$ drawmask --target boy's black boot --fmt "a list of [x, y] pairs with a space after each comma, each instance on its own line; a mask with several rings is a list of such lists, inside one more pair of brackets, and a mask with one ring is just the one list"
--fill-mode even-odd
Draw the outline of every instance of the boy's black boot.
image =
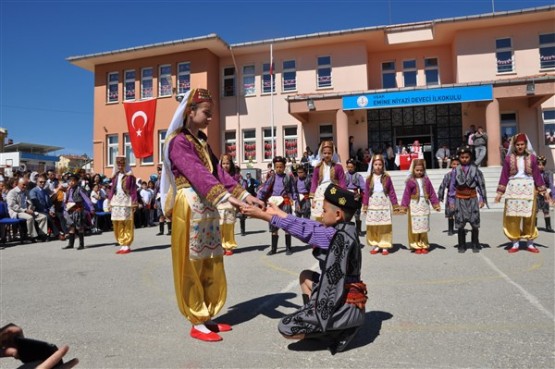
[[241, 236], [245, 236], [246, 234], [245, 227], [246, 229], [246, 221], [244, 217], [241, 217], [240, 220], [240, 226], [241, 232]]
[[458, 251], [459, 253], [463, 253], [466, 251], [465, 238], [465, 229], [463, 228], [459, 228], [458, 231]]
[[478, 253], [479, 252], [481, 248], [479, 240], [479, 229], [477, 228], [473, 228], [471, 232], [471, 236], [472, 248], [474, 253]]
[[79, 240], [79, 245], [77, 249], [77, 250], [81, 250], [85, 248], [84, 245], [84, 233], [80, 233], [78, 234]]
[[454, 234], [454, 219], [448, 219], [448, 235], [450, 236]]
[[167, 235], [171, 235], [172, 231], [172, 222], [167, 222], [167, 226], [168, 230]]
[[272, 255], [276, 253], [277, 249], [277, 244], [279, 239], [279, 235], [272, 235], [271, 248], [271, 250], [266, 254], [268, 255]]
[[545, 229], [546, 231], [551, 233], [554, 232], [551, 226], [550, 217], [545, 217], [545, 226], [546, 224]]
[[356, 224], [357, 234], [359, 237], [362, 235], [361, 231], [362, 221], [360, 220], [356, 220]]
[[290, 255], [292, 254], [291, 245], [291, 236], [290, 234], [286, 234], [285, 236], [286, 250], [286, 255]]
[[75, 236], [75, 234], [73, 233], [69, 233], [69, 241], [68, 245], [62, 248], [63, 249], [70, 249], [74, 248]]
[[302, 294], [303, 303], [304, 305], [308, 304], [309, 300], [309, 295], [307, 294]]
[[164, 221], [160, 221], [159, 226], [159, 233], [158, 233], [155, 235], [160, 236], [164, 234], [164, 223], [165, 223]]

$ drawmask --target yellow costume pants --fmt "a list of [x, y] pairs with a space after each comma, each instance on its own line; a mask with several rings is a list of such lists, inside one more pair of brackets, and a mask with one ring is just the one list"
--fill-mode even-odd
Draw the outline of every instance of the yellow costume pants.
[[225, 303], [227, 294], [227, 284], [222, 256], [217, 256], [205, 259], [197, 259], [191, 260], [189, 256], [189, 241], [191, 225], [190, 208], [186, 197], [182, 191], [178, 191], [176, 198], [172, 216], [172, 235], [171, 242], [174, 282], [178, 307], [182, 314], [194, 325], [201, 324], [211, 319], [219, 312]]
[[367, 232], [366, 233], [367, 245], [374, 247], [378, 247], [384, 249], [388, 249], [392, 247], [392, 224], [386, 225], [368, 225], [366, 228]]
[[222, 241], [222, 247], [226, 250], [231, 250], [236, 248], [237, 247], [237, 243], [235, 239], [235, 234], [234, 232], [235, 224], [225, 224], [225, 223], [220, 225], [220, 230]]
[[429, 249], [428, 233], [413, 233], [412, 228], [411, 213], [409, 208], [408, 215], [408, 240], [410, 249]]
[[113, 225], [114, 233], [116, 240], [121, 246], [131, 246], [134, 239], [134, 223], [133, 218], [129, 220], [119, 221], [112, 221]]
[[534, 197], [531, 217], [522, 217], [506, 216], [507, 205], [505, 202], [505, 206], [503, 220], [503, 227], [504, 233], [507, 238], [512, 241], [516, 241], [521, 239], [528, 240], [535, 240], [538, 236], [538, 231], [536, 225], [536, 217], [537, 201], [536, 197]]

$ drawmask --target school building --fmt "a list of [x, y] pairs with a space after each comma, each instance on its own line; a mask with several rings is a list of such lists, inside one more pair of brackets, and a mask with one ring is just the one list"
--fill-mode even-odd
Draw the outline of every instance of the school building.
[[[437, 166], [434, 156], [436, 150], [446, 143], [454, 153], [471, 125], [482, 126], [489, 135], [487, 166], [500, 166], [503, 140], [520, 131], [527, 133], [537, 153], [548, 157], [548, 167], [553, 168], [555, 149], [555, 6], [544, 7], [387, 26], [358, 28], [235, 44], [229, 44], [216, 34], [67, 58], [69, 62], [94, 73], [94, 172], [109, 174], [115, 162], [115, 155], [121, 153], [128, 156], [136, 176], [144, 178], [155, 172], [155, 167], [162, 159], [166, 131], [178, 103], [178, 96], [191, 88], [204, 87], [211, 91], [215, 101], [214, 116], [208, 129], [209, 142], [216, 155], [230, 153], [243, 169], [249, 164], [262, 169], [272, 160], [272, 138], [275, 154], [300, 159], [307, 145], [315, 152], [321, 139], [334, 139], [341, 159], [349, 157], [348, 138], [354, 136], [354, 147], [377, 149], [386, 142], [395, 145], [400, 139], [407, 145], [419, 139], [430, 167]], [[152, 157], [140, 159], [134, 158], [123, 103], [157, 98]]]

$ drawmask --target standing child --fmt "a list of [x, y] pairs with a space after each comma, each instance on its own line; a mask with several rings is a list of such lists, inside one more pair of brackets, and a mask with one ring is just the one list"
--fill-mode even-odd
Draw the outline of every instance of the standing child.
[[87, 208], [93, 215], [95, 211], [92, 203], [85, 190], [78, 185], [79, 179], [78, 174], [71, 174], [69, 178], [69, 187], [65, 193], [64, 202], [64, 215], [69, 231], [69, 244], [62, 249], [74, 249], [75, 235], [77, 233], [79, 241], [78, 251], [84, 249], [84, 234], [86, 218], [85, 217], [85, 209]]
[[417, 254], [427, 254], [429, 247], [428, 235], [429, 229], [430, 203], [435, 210], [439, 212], [441, 208], [433, 186], [429, 178], [426, 174], [426, 164], [424, 159], [414, 159], [411, 164], [411, 171], [409, 177], [406, 182], [406, 185], [402, 200], [401, 206], [404, 212], [408, 211], [408, 235], [409, 247], [411, 251]]
[[[352, 158], [346, 161], [347, 172], [345, 172], [345, 177], [346, 187], [349, 191], [353, 192], [358, 199], [362, 199], [365, 186], [365, 182], [363, 177], [360, 173], [356, 172], [356, 163]], [[360, 208], [354, 215], [356, 227], [358, 233], [360, 237], [361, 234], [361, 220], [360, 213], [361, 215]]]
[[[220, 217], [220, 230], [222, 241], [222, 246], [224, 250], [224, 255], [229, 256], [233, 255], [233, 249], [237, 248], [237, 244], [235, 237], [236, 209], [229, 202], [219, 203], [217, 207]], [[232, 178], [244, 188], [242, 182], [242, 178], [239, 172], [238, 172], [231, 156], [227, 154], [223, 154], [220, 159], [220, 165], [225, 172], [229, 174]]]
[[323, 213], [321, 222], [294, 217], [281, 210], [273, 204], [265, 211], [250, 206], [242, 207], [242, 211], [250, 216], [268, 221], [272, 226], [282, 229], [314, 247], [313, 254], [319, 262], [320, 273], [310, 270], [302, 271], [299, 278], [303, 301], [303, 306], [295, 312], [284, 317], [279, 323], [278, 330], [287, 339], [300, 339], [318, 336], [326, 336], [335, 340], [329, 350], [334, 354], [344, 350], [365, 321], [365, 304], [367, 300], [367, 289], [361, 278], [362, 255], [359, 240], [355, 226], [351, 221], [354, 214], [360, 207], [360, 201], [355, 199], [354, 194], [334, 184], [329, 184], [324, 194]]
[[322, 215], [323, 203], [325, 190], [330, 183], [336, 184], [342, 188], [346, 188], [345, 179], [345, 175], [343, 167], [337, 162], [338, 158], [336, 153], [335, 147], [332, 141], [323, 141], [320, 146], [319, 152], [318, 153], [320, 162], [315, 162], [310, 191], [310, 198], [312, 199], [311, 218], [320, 222]]
[[555, 189], [553, 179], [553, 173], [549, 171], [545, 171], [546, 157], [544, 156], [538, 156], [537, 158], [539, 170], [542, 176], [546, 186], [546, 190], [550, 195], [551, 201], [546, 201], [544, 197], [538, 194], [537, 199], [538, 206], [537, 211], [542, 211], [544, 216], [545, 224], [545, 231], [552, 233], [553, 231], [550, 220], [550, 202], [553, 203], [555, 200]]
[[150, 206], [153, 194], [151, 190], [148, 187], [148, 183], [144, 181], [141, 184], [141, 190], [139, 191], [141, 202], [139, 219], [141, 219], [139, 223], [142, 227], [146, 227], [151, 225], [150, 218]]
[[[285, 173], [285, 169], [286, 161], [284, 157], [276, 156], [273, 160], [275, 173], [264, 183], [258, 194], [258, 198], [265, 202], [270, 202], [275, 204], [287, 214], [292, 214], [292, 205], [293, 201], [297, 201], [297, 193], [294, 184], [294, 177]], [[270, 232], [272, 233], [271, 248], [267, 255], [272, 255], [276, 253], [279, 236], [278, 234], [279, 228], [270, 224]], [[291, 242], [291, 235], [287, 232], [285, 236], [286, 248], [286, 255], [292, 255]]]
[[390, 176], [385, 171], [385, 158], [381, 155], [374, 155], [371, 164], [372, 169], [365, 183], [365, 187], [363, 199], [363, 213], [365, 213], [366, 235], [368, 245], [373, 247], [370, 254], [377, 254], [388, 255], [389, 251], [392, 247], [392, 206], [395, 213], [399, 208], [394, 186]]
[[447, 195], [445, 206], [445, 216], [448, 220], [448, 235], [450, 236], [454, 234], [454, 214], [455, 210], [454, 206], [455, 202], [455, 197], [449, 193], [449, 186], [451, 179], [451, 175], [455, 170], [455, 169], [460, 163], [458, 156], [453, 156], [449, 159], [451, 170], [445, 174], [441, 184], [438, 191], [438, 197], [441, 203], [445, 199], [445, 195]]
[[465, 231], [465, 223], [470, 223], [472, 229], [471, 234], [472, 249], [474, 253], [478, 253], [481, 247], [479, 241], [480, 213], [480, 209], [487, 204], [487, 197], [485, 183], [483, 175], [481, 171], [476, 164], [472, 162], [472, 150], [470, 146], [465, 145], [458, 149], [458, 153], [460, 164], [452, 171], [449, 186], [449, 197], [455, 197], [455, 203], [449, 205], [454, 213], [455, 223], [458, 230], [458, 249], [460, 254], [466, 252]]
[[303, 166], [297, 166], [297, 177], [295, 182], [298, 199], [295, 203], [295, 215], [300, 218], [305, 218], [309, 219], [311, 214], [311, 203], [309, 195], [310, 188], [311, 182], [311, 177], [307, 173], [307, 169]]

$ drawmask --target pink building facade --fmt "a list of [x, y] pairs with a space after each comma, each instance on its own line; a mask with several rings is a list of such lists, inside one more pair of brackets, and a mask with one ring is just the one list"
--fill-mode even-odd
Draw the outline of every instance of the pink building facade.
[[[430, 167], [435, 167], [434, 152], [445, 143], [453, 151], [462, 143], [464, 135], [471, 125], [484, 127], [489, 136], [487, 147], [487, 166], [499, 166], [502, 160], [504, 140], [517, 132], [527, 132], [537, 153], [548, 157], [548, 166], [552, 168], [555, 154], [555, 6], [391, 26], [346, 30], [229, 45], [216, 35], [212, 35], [90, 55], [70, 57], [68, 61], [94, 73], [94, 172], [109, 174], [117, 152], [129, 156], [137, 176], [148, 177], [162, 159], [165, 133], [177, 104], [176, 97], [189, 88], [208, 87], [216, 100], [216, 114], [208, 130], [210, 143], [216, 154], [230, 153], [243, 169], [248, 165], [264, 169], [275, 154], [300, 159], [307, 145], [316, 151], [320, 140], [333, 139], [344, 162], [349, 156], [349, 136], [354, 136], [354, 148], [368, 148], [380, 152], [385, 144], [421, 142]], [[152, 158], [134, 159], [128, 135], [123, 103], [147, 98], [158, 98]]]

